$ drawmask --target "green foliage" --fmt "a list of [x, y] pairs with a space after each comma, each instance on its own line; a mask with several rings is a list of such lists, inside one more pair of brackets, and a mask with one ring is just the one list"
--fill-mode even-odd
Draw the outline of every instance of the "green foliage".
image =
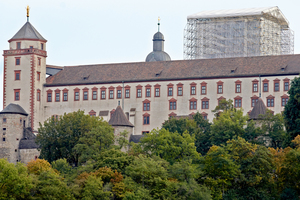
[[177, 119], [172, 117], [168, 119], [168, 120], [163, 123], [162, 127], [170, 132], [174, 133], [176, 132], [182, 135], [183, 133], [187, 131], [191, 135], [196, 132], [197, 128], [197, 123], [193, 120], [186, 117], [187, 118], [183, 118]]
[[53, 169], [57, 170], [60, 174], [61, 175], [65, 177], [66, 177], [73, 173], [71, 172], [73, 171], [71, 166], [69, 164], [66, 159], [59, 159], [57, 160], [52, 162], [51, 164]]
[[219, 103], [214, 110], [211, 111], [215, 113], [216, 114], [214, 114], [217, 119], [220, 115], [220, 113], [225, 111], [230, 110], [236, 111], [236, 108], [234, 108], [233, 101], [231, 99], [227, 100], [225, 99], [221, 99]]
[[284, 114], [285, 126], [289, 137], [286, 142], [286, 146], [290, 144], [291, 140], [295, 138], [300, 132], [300, 77], [296, 77], [292, 80], [290, 88], [288, 92], [289, 96], [289, 99], [286, 105], [285, 104]]
[[182, 160], [189, 157], [195, 160], [199, 159], [200, 154], [196, 150], [196, 148], [194, 144], [195, 138], [186, 132], [181, 135], [178, 132], [172, 133], [165, 129], [158, 130], [154, 128], [151, 132], [146, 135], [146, 137], [142, 138], [139, 145], [140, 145], [142, 150], [144, 154], [153, 155], [159, 156], [159, 157], [164, 159], [171, 163]]
[[[94, 139], [98, 139], [101, 131], [105, 133], [112, 132], [112, 128], [108, 124], [108, 123], [97, 117], [93, 117], [88, 115], [84, 115], [84, 112], [79, 110], [80, 111], [65, 114], [58, 119], [50, 118], [42, 125], [41, 123], [36, 140], [40, 145], [41, 151], [40, 157], [45, 159], [51, 162], [61, 158], [66, 158], [68, 162], [72, 165], [77, 166], [79, 161], [79, 152], [74, 149], [75, 145], [78, 144], [80, 138], [85, 137], [85, 139], [81, 139], [81, 144], [88, 144], [90, 140]], [[94, 145], [93, 151], [100, 146]], [[95, 128], [92, 133], [88, 134], [93, 128]], [[87, 154], [91, 152], [88, 149], [86, 153]]]
[[82, 200], [90, 200], [99, 199], [106, 200], [110, 200], [112, 196], [112, 193], [108, 191], [103, 191], [103, 182], [100, 177], [96, 177], [95, 175], [92, 175], [88, 177], [85, 183], [82, 194], [83, 197]]
[[0, 199], [28, 199], [30, 196], [30, 190], [33, 186], [31, 177], [28, 177], [27, 168], [20, 163], [17, 163], [17, 165], [12, 164], [14, 163], [10, 163], [5, 159], [0, 159]]
[[120, 149], [124, 148], [126, 151], [127, 149], [128, 144], [129, 146], [128, 136], [129, 132], [126, 130], [125, 130], [119, 134], [121, 135], [117, 137], [116, 140], [118, 144]]

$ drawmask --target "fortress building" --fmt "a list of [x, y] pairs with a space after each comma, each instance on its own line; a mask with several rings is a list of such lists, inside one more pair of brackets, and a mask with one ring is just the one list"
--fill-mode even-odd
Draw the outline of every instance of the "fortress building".
[[[275, 55], [248, 57], [183, 60], [171, 61], [169, 56], [164, 50], [164, 35], [159, 31], [153, 36], [153, 51], [147, 57], [145, 62], [70, 66], [61, 67], [46, 64], [47, 52], [47, 40], [27, 21], [24, 25], [9, 41], [9, 50], [4, 50], [4, 74], [3, 97], [4, 109], [0, 114], [0, 118], [3, 129], [0, 145], [7, 153], [0, 156], [10, 155], [12, 160], [25, 162], [28, 158], [16, 153], [24, 146], [24, 151], [34, 159], [36, 146], [30, 144], [34, 137], [24, 130], [31, 130], [37, 134], [39, 122], [43, 123], [48, 118], [79, 110], [84, 110], [86, 114], [102, 117], [115, 127], [121, 130], [127, 130], [132, 134], [128, 137], [134, 142], [141, 135], [161, 126], [164, 121], [173, 116], [188, 116], [200, 112], [205, 119], [212, 120], [214, 115], [211, 111], [216, 107], [221, 99], [233, 99], [235, 108], [244, 109], [245, 113], [250, 112], [260, 97], [267, 107], [269, 109], [276, 113], [282, 112], [288, 99], [287, 91], [289, 90], [291, 80], [300, 73], [300, 55]], [[23, 112], [6, 112], [11, 104]], [[24, 140], [31, 140], [25, 145], [20, 143]], [[113, 117], [115, 111], [117, 115]]]

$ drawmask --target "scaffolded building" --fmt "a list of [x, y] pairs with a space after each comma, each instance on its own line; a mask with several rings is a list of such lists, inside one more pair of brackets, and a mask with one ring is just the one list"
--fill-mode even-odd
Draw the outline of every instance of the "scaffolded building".
[[294, 54], [294, 36], [293, 31], [289, 28], [289, 23], [278, 7], [267, 7], [265, 8], [259, 8], [232, 10], [206, 11], [191, 15], [187, 17], [187, 24], [185, 29], [184, 42], [184, 59], [205, 59], [231, 57], [243, 57], [258, 56], [273, 55]]

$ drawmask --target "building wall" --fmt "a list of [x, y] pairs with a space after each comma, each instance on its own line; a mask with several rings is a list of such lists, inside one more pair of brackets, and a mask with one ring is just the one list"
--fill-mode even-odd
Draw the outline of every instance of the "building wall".
[[39, 156], [40, 155], [40, 151], [39, 151], [36, 149], [20, 149], [19, 152], [20, 150], [19, 154], [20, 152], [20, 162], [24, 163], [26, 164], [32, 160], [36, 160]]
[[[252, 85], [254, 79], [259, 80], [259, 77], [235, 77], [233, 78], [219, 78], [211, 79], [185, 80], [150, 82], [124, 83], [124, 86], [130, 86], [130, 98], [124, 98], [124, 113], [129, 113], [129, 119], [131, 123], [135, 125], [134, 130], [135, 135], [141, 134], [146, 131], [150, 131], [155, 128], [160, 128], [163, 122], [168, 119], [169, 115], [174, 112], [177, 115], [187, 115], [198, 112], [205, 114], [211, 122], [214, 116], [211, 111], [218, 105], [218, 99], [222, 97], [233, 100], [237, 97], [241, 97], [241, 104], [245, 114], [252, 109], [251, 104], [251, 97], [255, 96], [258, 97], [260, 90], [253, 92]], [[111, 111], [117, 107], [119, 103], [122, 105], [122, 98], [117, 99], [117, 87], [122, 87], [122, 84], [97, 84], [93, 85], [80, 85], [72, 86], [46, 87], [44, 97], [48, 96], [46, 91], [52, 90], [52, 101], [48, 103], [46, 98], [43, 99], [45, 107], [45, 113], [44, 118], [40, 120], [42, 122], [52, 115], [61, 115], [81, 109], [87, 114], [92, 110], [96, 111], [96, 115], [99, 116], [99, 112], [105, 110]], [[270, 76], [266, 77], [261, 77], [261, 97], [267, 106], [267, 97], [271, 95], [274, 96], [274, 106], [268, 108], [277, 113], [282, 112], [284, 107], [281, 104], [281, 96], [288, 93], [284, 89], [284, 83], [283, 79], [287, 78], [291, 80], [295, 76]], [[143, 101], [149, 100], [150, 104], [150, 111], [143, 111]], [[143, 125], [143, 115], [150, 114], [150, 121], [149, 125]], [[177, 84], [183, 84], [183, 95], [178, 97], [177, 93]], [[207, 98], [209, 102], [209, 106], [207, 109], [200, 106], [203, 98]], [[197, 102], [197, 109], [190, 109], [190, 100], [194, 98]], [[263, 92], [262, 85], [264, 79], [268, 80], [268, 92]], [[201, 94], [201, 83], [206, 82], [207, 90], [206, 95]], [[169, 110], [169, 102], [176, 99], [176, 110]], [[63, 94], [61, 90], [68, 89], [68, 101], [62, 101]], [[279, 80], [280, 89], [276, 93], [274, 90], [274, 79]], [[223, 93], [218, 94], [217, 90], [219, 81], [223, 82]], [[155, 85], [160, 84], [160, 96], [155, 98]], [[100, 99], [102, 86], [106, 88], [106, 99]], [[236, 81], [241, 81], [241, 92], [236, 94]], [[109, 88], [114, 86], [114, 98], [109, 100]], [[92, 101], [92, 88], [97, 89], [97, 99]], [[169, 84], [173, 84], [173, 96], [168, 96], [168, 90]], [[191, 95], [191, 84], [195, 83], [196, 89], [196, 95]], [[83, 100], [83, 90], [88, 88], [88, 100]], [[60, 97], [58, 102], [55, 101], [55, 90], [60, 90]], [[74, 102], [74, 91], [79, 90], [79, 100]], [[148, 85], [151, 89], [151, 97], [146, 97], [146, 88]], [[142, 98], [137, 98], [137, 90], [140, 86], [142, 90]], [[111, 117], [109, 113], [107, 120]]]

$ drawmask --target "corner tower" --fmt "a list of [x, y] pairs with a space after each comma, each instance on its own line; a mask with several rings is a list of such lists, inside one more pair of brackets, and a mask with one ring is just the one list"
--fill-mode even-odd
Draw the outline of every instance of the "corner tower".
[[154, 34], [153, 39], [153, 50], [151, 53], [150, 52], [146, 58], [146, 62], [163, 61], [170, 61], [171, 59], [169, 55], [164, 51], [164, 36], [160, 31], [160, 19], [158, 19], [158, 32]]
[[4, 109], [9, 103], [19, 104], [29, 115], [29, 121], [27, 126], [31, 127], [33, 131], [38, 129], [38, 121], [34, 118], [42, 118], [42, 104], [43, 84], [46, 83], [46, 59], [47, 55], [46, 48], [46, 44], [47, 40], [37, 31], [29, 21], [29, 7], [27, 7], [27, 21], [19, 31], [9, 40], [9, 50], [4, 50], [3, 57], [4, 55], [4, 69], [3, 78], [4, 82], [3, 89], [3, 105]]

